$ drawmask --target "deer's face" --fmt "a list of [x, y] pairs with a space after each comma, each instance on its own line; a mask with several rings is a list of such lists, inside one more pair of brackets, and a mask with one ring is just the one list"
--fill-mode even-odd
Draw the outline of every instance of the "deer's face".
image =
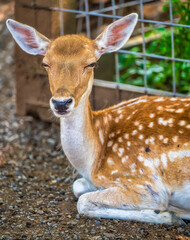
[[52, 98], [50, 100], [50, 106], [55, 116], [60, 117], [64, 115], [70, 115], [73, 109], [77, 107], [79, 103], [85, 96], [89, 96], [92, 87], [93, 79], [94, 68], [96, 64], [97, 59], [94, 52], [94, 42], [86, 38], [73, 35], [66, 36], [60, 37], [54, 41], [50, 44], [50, 48], [43, 60], [42, 64], [45, 68], [47, 72], [49, 77], [50, 89], [52, 94]]
[[111, 24], [93, 41], [85, 37], [77, 35], [71, 35], [59, 37], [55, 41], [51, 41], [31, 27], [10, 19], [7, 20], [7, 26], [19, 46], [26, 52], [33, 55], [44, 55], [43, 64], [48, 73], [52, 97], [50, 100], [50, 105], [56, 117], [61, 117], [70, 115], [75, 107], [76, 108], [82, 100], [89, 96], [92, 87], [93, 77], [93, 70], [97, 60], [101, 55], [107, 52], [114, 52], [122, 47], [130, 37], [137, 22], [138, 14], [133, 13], [118, 20]]

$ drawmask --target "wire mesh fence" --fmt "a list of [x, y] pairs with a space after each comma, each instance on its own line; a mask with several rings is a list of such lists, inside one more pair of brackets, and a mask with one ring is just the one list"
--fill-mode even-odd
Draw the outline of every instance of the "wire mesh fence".
[[[44, 9], [59, 12], [60, 20], [60, 35], [64, 35], [64, 20], [63, 16], [64, 12], [75, 14], [76, 20], [76, 34], [86, 34], [87, 37], [92, 38], [100, 33], [104, 26], [117, 19], [132, 12], [137, 12], [139, 15], [138, 24], [133, 35], [131, 42], [114, 54], [115, 64], [115, 71], [114, 82], [109, 82], [98, 79], [94, 80], [96, 85], [120, 89], [129, 89], [146, 93], [178, 96], [186, 94], [190, 94], [190, 57], [188, 57], [188, 50], [190, 55], [190, 49], [187, 44], [183, 45], [190, 37], [190, 18], [181, 19], [181, 9], [183, 9], [183, 14], [186, 14], [185, 9], [190, 12], [190, 1], [172, 0], [167, 1], [139, 0], [133, 0], [129, 1], [121, 0], [81, 0], [77, 1], [76, 8], [72, 9], [64, 8], [64, 0], [57, 0], [56, 6], [51, 6], [33, 3], [24, 6], [38, 9]], [[145, 14], [145, 7], [157, 3], [153, 7], [158, 6], [161, 10], [163, 17], [158, 16], [151, 18], [147, 12]], [[159, 9], [154, 9], [155, 13]], [[165, 51], [161, 50], [165, 47]]]

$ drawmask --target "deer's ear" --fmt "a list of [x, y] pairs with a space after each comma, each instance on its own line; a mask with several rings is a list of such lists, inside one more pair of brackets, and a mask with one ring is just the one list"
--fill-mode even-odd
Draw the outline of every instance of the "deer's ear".
[[107, 52], [113, 52], [118, 50], [119, 49], [127, 42], [133, 31], [138, 19], [138, 15], [135, 13], [133, 13], [120, 19], [116, 21], [111, 24], [95, 39], [96, 49], [96, 54], [98, 58], [103, 54]]
[[26, 52], [33, 55], [46, 55], [46, 53], [49, 47], [50, 41], [50, 40], [38, 32], [33, 28], [27, 25], [23, 24], [20, 23], [11, 19], [8, 19], [6, 22], [7, 27], [15, 40], [22, 49]]

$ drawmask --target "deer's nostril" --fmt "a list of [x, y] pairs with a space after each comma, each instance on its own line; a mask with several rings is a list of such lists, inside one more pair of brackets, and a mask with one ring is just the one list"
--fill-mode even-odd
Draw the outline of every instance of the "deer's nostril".
[[65, 105], [69, 107], [69, 106], [73, 101], [71, 98], [65, 101], [66, 102]]
[[71, 98], [67, 100], [67, 103], [71, 104], [73, 101]]
[[55, 104], [56, 104], [56, 100], [52, 98], [52, 103]]

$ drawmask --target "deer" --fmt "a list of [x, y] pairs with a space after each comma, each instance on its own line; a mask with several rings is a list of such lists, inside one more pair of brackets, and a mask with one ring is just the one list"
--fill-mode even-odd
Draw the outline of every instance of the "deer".
[[77, 199], [77, 209], [79, 214], [91, 217], [129, 220], [162, 224], [184, 224], [183, 219], [190, 219], [190, 97], [149, 96], [145, 95], [137, 98], [128, 100], [102, 110], [96, 111], [91, 110], [89, 98], [93, 86], [94, 68], [102, 54], [116, 51], [123, 47], [131, 35], [138, 20], [138, 15], [134, 12], [115, 21], [106, 27], [104, 31], [94, 40], [81, 35], [69, 35], [61, 36], [53, 40], [47, 38], [32, 27], [10, 19], [6, 22], [8, 29], [19, 46], [28, 54], [43, 56], [42, 65], [47, 72], [52, 96], [50, 100], [50, 107], [54, 115], [60, 119], [60, 134], [62, 148], [69, 161], [82, 177], [73, 182], [73, 192]]

